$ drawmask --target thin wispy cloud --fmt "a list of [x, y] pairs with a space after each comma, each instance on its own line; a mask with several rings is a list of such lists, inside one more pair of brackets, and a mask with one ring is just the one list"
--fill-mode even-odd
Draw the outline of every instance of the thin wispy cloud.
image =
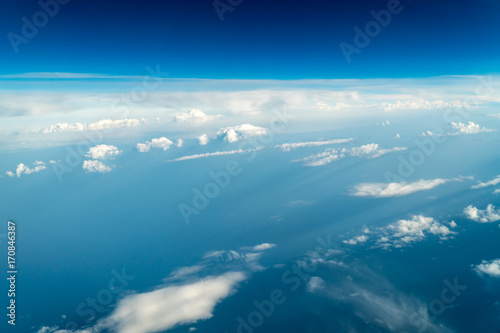
[[385, 197], [395, 197], [407, 195], [421, 191], [429, 190], [452, 181], [461, 181], [464, 179], [471, 179], [467, 177], [458, 177], [451, 179], [445, 179], [439, 178], [428, 180], [421, 179], [414, 182], [403, 181], [398, 183], [361, 183], [354, 186], [351, 192], [352, 196], [384, 198]]
[[297, 142], [295, 143], [288, 143], [277, 145], [274, 147], [280, 149], [283, 151], [290, 151], [297, 148], [327, 145], [345, 143], [353, 140], [355, 139], [350, 138], [348, 139], [336, 139], [320, 141]]
[[337, 149], [329, 148], [322, 152], [317, 154], [312, 155], [293, 161], [294, 162], [305, 162], [305, 165], [314, 167], [318, 166], [322, 166], [331, 163], [331, 162], [345, 158], [349, 156], [352, 157], [357, 157], [376, 158], [386, 154], [399, 151], [403, 151], [407, 149], [406, 147], [396, 147], [388, 149], [380, 148], [379, 144], [371, 143], [372, 144], [363, 145], [358, 147]]
[[216, 156], [220, 156], [245, 153], [246, 153], [258, 150], [256, 149], [248, 150], [238, 149], [239, 150], [224, 151], [220, 151], [209, 153], [191, 155], [180, 157], [166, 162], [176, 162], [180, 161], [196, 159], [210, 157]]

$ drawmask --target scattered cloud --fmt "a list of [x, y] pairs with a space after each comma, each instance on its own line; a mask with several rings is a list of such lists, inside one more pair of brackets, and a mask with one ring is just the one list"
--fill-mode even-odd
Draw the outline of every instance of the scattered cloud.
[[355, 139], [350, 138], [348, 139], [337, 139], [321, 141], [298, 142], [296, 143], [288, 143], [277, 145], [274, 147], [280, 149], [283, 151], [290, 151], [293, 149], [305, 147], [318, 146], [334, 144], [345, 143], [353, 140]]
[[101, 162], [96, 160], [85, 160], [83, 163], [82, 168], [88, 173], [96, 173], [94, 172], [103, 173], [107, 173], [111, 171], [112, 169], [111, 167], [107, 166]]
[[117, 146], [101, 144], [90, 148], [86, 156], [95, 159], [104, 159], [111, 158], [114, 156], [118, 156], [122, 151], [118, 150]]
[[248, 124], [239, 125], [232, 127], [228, 127], [220, 129], [217, 133], [218, 137], [222, 138], [230, 143], [236, 142], [240, 140], [244, 140], [248, 138], [248, 137], [266, 135], [267, 131], [265, 128]]
[[200, 145], [207, 145], [210, 140], [206, 134], [203, 134], [198, 137], [197, 138], [198, 141]]
[[495, 222], [500, 220], [500, 209], [491, 204], [488, 204], [485, 210], [482, 210], [470, 205], [464, 209], [464, 213], [467, 218], [471, 220], [476, 222], [483, 223]]
[[120, 299], [110, 314], [91, 326], [75, 330], [65, 330], [55, 326], [44, 326], [39, 329], [37, 333], [100, 333], [104, 332], [139, 333], [163, 332], [180, 326], [193, 324], [201, 320], [213, 318], [215, 306], [231, 295], [235, 293], [239, 284], [249, 278], [252, 272], [259, 271], [265, 269], [256, 262], [262, 254], [262, 251], [274, 247], [274, 244], [265, 243], [248, 248], [245, 252], [227, 251], [212, 251], [206, 254], [201, 262], [192, 266], [176, 268], [164, 281], [162, 285], [157, 286], [150, 291], [130, 294]]
[[453, 128], [458, 130], [459, 131], [451, 134], [449, 135], [460, 135], [477, 134], [483, 132], [491, 132], [495, 130], [493, 130], [485, 128], [481, 128], [479, 125], [469, 121], [469, 123], [468, 124], [452, 122], [451, 125]]
[[342, 242], [349, 245], [355, 245], [361, 243], [365, 243], [370, 239], [365, 235], [370, 234], [372, 241], [370, 244], [374, 247], [391, 248], [389, 247], [401, 248], [423, 240], [428, 234], [438, 236], [440, 240], [446, 240], [457, 233], [449, 229], [457, 227], [455, 221], [449, 222], [449, 227], [437, 221], [433, 218], [422, 215], [413, 215], [409, 220], [403, 219], [383, 227], [370, 230], [365, 227], [362, 231], [363, 234], [344, 241]]
[[15, 172], [9, 171], [8, 170], [5, 174], [11, 177], [17, 176], [19, 179], [23, 173], [24, 174], [28, 175], [33, 173], [37, 173], [41, 171], [46, 169], [45, 163], [41, 161], [37, 161], [32, 164], [36, 166], [33, 168], [28, 167], [28, 166], [23, 163], [18, 164]]
[[481, 276], [488, 275], [492, 277], [499, 278], [500, 276], [500, 259], [489, 260], [491, 261], [483, 260], [481, 264], [474, 266], [473, 264], [473, 269]]
[[500, 189], [495, 189], [493, 192], [493, 194], [500, 194]]
[[212, 120], [216, 118], [221, 117], [221, 115], [208, 115], [201, 111], [202, 110], [196, 109], [194, 108], [189, 111], [181, 113], [178, 113], [174, 114], [174, 121], [177, 122], [204, 122]]
[[351, 245], [355, 245], [359, 243], [363, 243], [367, 241], [368, 239], [368, 237], [364, 235], [360, 235], [362, 236], [359, 236], [352, 238], [348, 240], [344, 240], [343, 243]]
[[181, 139], [177, 139], [176, 142], [176, 146], [178, 147], [182, 147], [183, 145], [183, 140]]
[[131, 127], [136, 127], [146, 123], [146, 121], [143, 117], [141, 120], [135, 119], [123, 119], [119, 120], [103, 119], [93, 123], [84, 124], [82, 123], [58, 123], [49, 127], [44, 129], [41, 133], [48, 134], [46, 133], [67, 132], [75, 132], [88, 131], [108, 129], [112, 128]]
[[337, 149], [329, 148], [322, 152], [317, 154], [311, 155], [307, 157], [293, 161], [296, 162], [306, 162], [305, 165], [308, 166], [320, 166], [325, 165], [333, 161], [337, 160], [342, 159], [348, 156], [355, 157], [359, 157], [376, 158], [391, 152], [402, 151], [408, 149], [405, 147], [396, 147], [389, 149], [384, 149], [380, 148], [378, 144], [373, 143], [364, 145], [358, 147]]
[[146, 141], [146, 143], [138, 143], [136, 146], [139, 152], [148, 152], [153, 148], [161, 149], [165, 151], [165, 150], [169, 149], [171, 145], [173, 145], [172, 141], [165, 137], [161, 137], [159, 138], [155, 138], [149, 141]]
[[478, 184], [471, 187], [471, 189], [477, 189], [486, 187], [490, 186], [494, 186], [500, 184], [500, 174], [493, 179], [484, 183], [483, 182], [479, 182]]
[[407, 182], [405, 181], [397, 183], [362, 183], [354, 186], [351, 195], [358, 196], [364, 196], [381, 198], [382, 197], [391, 197], [407, 195], [419, 191], [428, 190], [451, 181], [449, 179], [445, 179], [437, 178], [438, 179], [426, 180], [422, 179], [414, 182]]

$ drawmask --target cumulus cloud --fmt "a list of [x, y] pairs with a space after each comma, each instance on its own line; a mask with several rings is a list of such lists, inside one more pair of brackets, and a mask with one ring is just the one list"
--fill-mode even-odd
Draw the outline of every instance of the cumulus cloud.
[[172, 141], [165, 137], [161, 137], [159, 138], [155, 138], [149, 141], [146, 141], [146, 143], [138, 143], [136, 146], [139, 152], [148, 152], [153, 148], [165, 150], [169, 149], [171, 145], [173, 145]]
[[487, 182], [483, 183], [484, 182], [479, 182], [478, 184], [471, 187], [471, 189], [477, 189], [486, 187], [490, 186], [494, 186], [500, 184], [500, 174], [493, 179]]
[[182, 147], [183, 145], [183, 140], [181, 139], [177, 139], [176, 142], [176, 146], [178, 147]]
[[11, 177], [17, 176], [19, 179], [23, 173], [24, 174], [28, 175], [33, 173], [37, 173], [41, 171], [46, 169], [45, 163], [41, 161], [37, 161], [32, 164], [36, 166], [33, 168], [28, 167], [28, 166], [23, 163], [18, 164], [15, 172], [9, 171], [8, 170], [5, 174]]
[[355, 185], [351, 194], [355, 196], [382, 197], [404, 196], [419, 191], [428, 190], [451, 181], [448, 179], [444, 179], [436, 178], [438, 179], [426, 180], [421, 179], [421, 180], [414, 182], [407, 182], [405, 181], [397, 183], [363, 183]]
[[329, 148], [322, 152], [317, 154], [311, 155], [301, 159], [295, 160], [293, 162], [305, 162], [305, 166], [320, 166], [325, 165], [333, 161], [342, 159], [348, 156], [355, 157], [359, 157], [376, 158], [391, 152], [402, 151], [408, 149], [405, 147], [395, 147], [390, 149], [386, 149], [380, 148], [378, 144], [373, 143], [364, 145], [358, 147], [337, 149]]
[[311, 277], [306, 286], [307, 291], [312, 293], [316, 291], [317, 290], [323, 289], [325, 286], [325, 282], [322, 278], [315, 276], [316, 277]]
[[202, 110], [196, 109], [194, 108], [189, 111], [181, 113], [178, 113], [174, 114], [174, 121], [177, 122], [204, 122], [212, 120], [216, 118], [221, 117], [221, 115], [208, 115], [201, 111]]
[[459, 131], [451, 134], [449, 135], [460, 135], [477, 134], [483, 132], [491, 132], [495, 130], [493, 130], [485, 128], [481, 128], [479, 125], [469, 121], [469, 123], [468, 124], [452, 122], [451, 125], [453, 128], [458, 130]]
[[390, 247], [400, 248], [423, 240], [428, 235], [438, 236], [440, 240], [445, 240], [457, 233], [449, 229], [456, 227], [456, 223], [453, 221], [449, 223], [449, 227], [437, 221], [433, 218], [422, 215], [414, 215], [410, 220], [402, 219], [396, 222], [383, 227], [377, 228], [371, 231], [366, 228], [363, 229], [363, 234], [344, 241], [342, 242], [349, 245], [354, 245], [367, 242], [369, 239], [366, 234], [372, 235], [373, 242], [371, 244], [375, 247], [389, 248]]
[[249, 137], [266, 135], [267, 131], [265, 128], [248, 124], [242, 124], [236, 126], [223, 128], [218, 131], [217, 134], [218, 137], [222, 138], [230, 143], [236, 142], [240, 140], [244, 140]]
[[118, 150], [117, 146], [101, 144], [90, 148], [86, 156], [95, 159], [103, 159], [110, 158], [114, 156], [118, 156], [122, 151]]
[[283, 151], [290, 151], [293, 149], [305, 147], [318, 146], [334, 144], [344, 143], [354, 140], [351, 138], [347, 139], [337, 139], [321, 141], [298, 142], [296, 143], [288, 143], [277, 145], [274, 147], [280, 149]]
[[500, 277], [500, 259], [495, 259], [489, 261], [483, 260], [480, 265], [473, 266], [473, 268], [478, 274], [482, 276], [487, 275], [498, 278]]
[[364, 235], [360, 235], [362, 236], [359, 236], [352, 238], [348, 240], [344, 240], [343, 243], [351, 245], [355, 245], [359, 243], [363, 243], [367, 241], [368, 239], [368, 237]]
[[82, 168], [88, 173], [96, 173], [94, 172], [103, 173], [107, 173], [111, 171], [112, 169], [111, 167], [107, 166], [101, 162], [96, 160], [85, 160], [83, 163]]
[[491, 204], [488, 204], [485, 210], [482, 210], [470, 205], [464, 209], [464, 213], [467, 218], [471, 220], [476, 222], [483, 223], [495, 222], [500, 220], [500, 209]]
[[198, 137], [197, 138], [198, 141], [200, 145], [207, 145], [210, 140], [209, 139], [207, 135], [205, 134], [203, 134]]
[[143, 117], [141, 120], [135, 119], [123, 119], [119, 120], [103, 119], [93, 123], [84, 124], [82, 123], [58, 123], [49, 127], [44, 129], [41, 133], [48, 134], [46, 133], [67, 132], [75, 132], [88, 131], [108, 129], [112, 128], [131, 127], [136, 127], [146, 123], [146, 121]]

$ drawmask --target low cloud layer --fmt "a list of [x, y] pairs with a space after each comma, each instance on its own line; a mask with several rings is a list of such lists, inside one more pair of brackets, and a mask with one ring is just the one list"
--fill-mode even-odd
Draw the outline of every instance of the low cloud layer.
[[103, 119], [93, 123], [84, 124], [82, 123], [58, 123], [47, 128], [46, 128], [41, 132], [45, 134], [61, 132], [73, 132], [90, 131], [108, 129], [112, 128], [131, 127], [136, 127], [146, 123], [145, 119], [137, 120], [139, 119], [127, 119], [115, 120], [107, 119]]
[[190, 109], [192, 110], [182, 113], [178, 113], [174, 114], [174, 121], [177, 122], [204, 122], [212, 120], [216, 118], [221, 117], [221, 115], [208, 115], [206, 114], [202, 111], [198, 109]]

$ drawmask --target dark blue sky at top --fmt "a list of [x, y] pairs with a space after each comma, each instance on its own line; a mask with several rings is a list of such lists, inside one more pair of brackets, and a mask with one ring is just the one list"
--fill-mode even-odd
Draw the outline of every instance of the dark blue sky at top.
[[226, 12], [221, 22], [210, 0], [186, 0], [182, 1], [142, 0], [117, 1], [71, 0], [60, 8], [59, 13], [48, 21], [28, 43], [19, 45], [19, 53], [15, 53], [7, 37], [9, 31], [21, 35], [22, 17], [26, 16], [31, 22], [32, 16], [41, 9], [35, 0], [4, 2], [0, 5], [0, 74], [13, 74], [31, 72], [69, 72], [123, 75], [146, 75], [145, 67], [158, 65], [172, 77], [266, 79], [405, 77], [415, 77], [454, 74], [481, 74], [500, 71], [500, 1], [430, 0], [401, 0], [402, 12], [392, 17], [391, 23], [358, 54], [353, 54], [351, 64], [347, 63], [339, 47], [340, 42], [353, 43], [355, 25], [364, 30], [365, 24], [373, 19], [369, 11], [386, 9], [387, 1], [326, 0], [298, 1], [243, 0], [232, 12]]

